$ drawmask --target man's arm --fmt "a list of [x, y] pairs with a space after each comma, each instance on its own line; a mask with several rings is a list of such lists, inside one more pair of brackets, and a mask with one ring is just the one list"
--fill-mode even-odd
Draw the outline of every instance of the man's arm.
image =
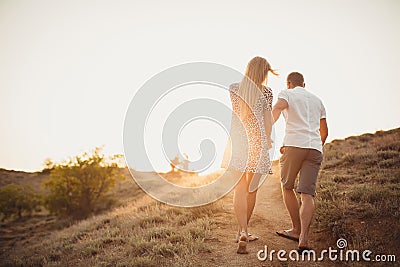
[[319, 129], [322, 142], [322, 145], [324, 145], [328, 135], [328, 128], [326, 118], [322, 118], [321, 120], [320, 118], [320, 129]]
[[281, 113], [284, 109], [288, 108], [288, 102], [285, 100], [281, 98], [278, 98], [278, 100], [276, 104], [274, 106], [272, 110], [273, 120], [274, 124], [279, 118]]

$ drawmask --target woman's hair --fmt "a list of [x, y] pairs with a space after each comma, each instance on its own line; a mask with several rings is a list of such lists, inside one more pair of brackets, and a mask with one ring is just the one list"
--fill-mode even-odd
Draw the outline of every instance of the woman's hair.
[[263, 84], [267, 81], [268, 71], [275, 75], [278, 75], [271, 67], [267, 60], [261, 57], [257, 56], [250, 60], [246, 67], [245, 74], [242, 80], [239, 85], [238, 95], [241, 99], [240, 108], [240, 117], [243, 121], [252, 111], [252, 109], [257, 102], [262, 93]]

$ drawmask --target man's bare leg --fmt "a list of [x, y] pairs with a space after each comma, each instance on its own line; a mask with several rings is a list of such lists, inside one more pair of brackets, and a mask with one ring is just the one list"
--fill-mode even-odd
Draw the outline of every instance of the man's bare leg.
[[297, 198], [293, 189], [287, 189], [283, 187], [282, 186], [282, 191], [283, 199], [290, 216], [292, 222], [293, 228], [289, 230], [291, 236], [296, 237], [296, 238], [300, 235], [301, 229], [301, 224], [299, 212], [299, 206]]
[[308, 194], [302, 193], [301, 196], [302, 205], [301, 206], [300, 211], [301, 231], [299, 239], [299, 247], [307, 247], [309, 230], [311, 223], [313, 215], [314, 209], [314, 201], [313, 196]]

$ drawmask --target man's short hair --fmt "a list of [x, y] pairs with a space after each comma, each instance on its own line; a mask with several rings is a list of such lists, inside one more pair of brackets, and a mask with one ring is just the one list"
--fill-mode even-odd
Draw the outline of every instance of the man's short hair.
[[298, 72], [291, 72], [287, 77], [287, 81], [292, 83], [295, 86], [303, 86], [304, 82], [304, 78], [303, 75]]

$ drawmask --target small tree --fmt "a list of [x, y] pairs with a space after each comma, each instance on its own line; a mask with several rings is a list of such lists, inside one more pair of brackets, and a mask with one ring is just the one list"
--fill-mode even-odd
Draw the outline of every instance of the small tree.
[[34, 191], [32, 187], [30, 186], [25, 187], [20, 185], [12, 184], [8, 184], [0, 190], [0, 212], [3, 216], [3, 220], [13, 217], [22, 218], [23, 214], [27, 214], [31, 215], [33, 211], [39, 211], [42, 200], [40, 195]]
[[77, 218], [82, 218], [112, 202], [112, 198], [107, 195], [110, 190], [114, 188], [118, 180], [124, 178], [116, 162], [111, 158], [105, 158], [100, 148], [96, 148], [92, 152], [77, 156], [61, 164], [56, 164], [54, 168], [50, 173], [50, 179], [44, 182], [44, 187], [50, 191], [46, 199], [46, 207], [54, 214], [65, 216], [71, 216]]
[[46, 158], [43, 164], [43, 166], [42, 173], [49, 174], [55, 167], [56, 163], [50, 158]]

